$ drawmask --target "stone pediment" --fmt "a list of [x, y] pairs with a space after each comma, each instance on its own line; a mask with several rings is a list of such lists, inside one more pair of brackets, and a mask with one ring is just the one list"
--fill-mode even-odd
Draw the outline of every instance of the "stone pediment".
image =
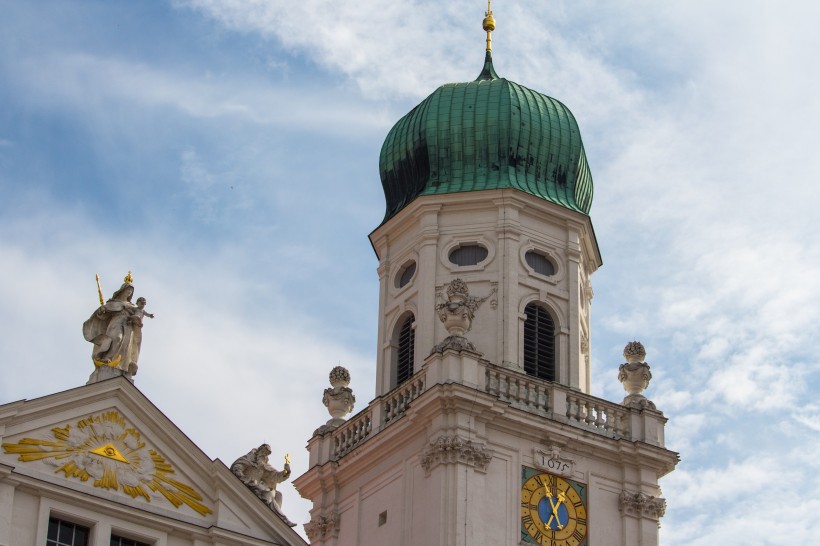
[[16, 402], [0, 406], [0, 464], [11, 467], [17, 481], [41, 483], [51, 491], [63, 492], [67, 498], [79, 492], [94, 498], [108, 509], [129, 511], [134, 509], [206, 528], [214, 527], [264, 540], [288, 544], [304, 544], [301, 538], [242, 484], [220, 460], [212, 460], [189, 439], [130, 382], [121, 377], [32, 400]]

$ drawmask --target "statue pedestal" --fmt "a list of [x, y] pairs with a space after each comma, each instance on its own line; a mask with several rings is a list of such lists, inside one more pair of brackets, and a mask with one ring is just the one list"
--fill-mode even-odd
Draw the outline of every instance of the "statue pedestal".
[[86, 384], [90, 384], [117, 377], [124, 377], [133, 383], [134, 382], [133, 375], [118, 368], [109, 366], [96, 366], [94, 371], [90, 375]]

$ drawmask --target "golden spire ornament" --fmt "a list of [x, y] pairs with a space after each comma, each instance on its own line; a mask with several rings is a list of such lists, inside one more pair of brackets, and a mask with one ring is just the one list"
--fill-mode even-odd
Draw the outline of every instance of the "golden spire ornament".
[[488, 0], [488, 6], [482, 25], [483, 29], [487, 32], [486, 45], [486, 51], [489, 52], [491, 51], [491, 32], [494, 31], [496, 27], [495, 22], [491, 8], [491, 0]]
[[98, 274], [95, 274], [98, 291], [99, 300], [101, 306], [104, 305], [104, 299], [99, 276]]

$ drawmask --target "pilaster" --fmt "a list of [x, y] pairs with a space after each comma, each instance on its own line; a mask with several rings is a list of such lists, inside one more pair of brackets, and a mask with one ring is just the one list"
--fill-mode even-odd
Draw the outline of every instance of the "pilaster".
[[15, 490], [16, 484], [9, 481], [12, 468], [5, 465], [0, 465], [0, 546], [12, 546], [13, 512]]
[[497, 257], [499, 261], [499, 274], [497, 278], [498, 294], [498, 305], [496, 315], [496, 348], [494, 359], [502, 366], [519, 369], [519, 321], [515, 320], [519, 313], [518, 307], [520, 298], [519, 279], [520, 269], [519, 258], [522, 229], [519, 216], [524, 204], [508, 198], [493, 200], [498, 212], [496, 227], [499, 250]]

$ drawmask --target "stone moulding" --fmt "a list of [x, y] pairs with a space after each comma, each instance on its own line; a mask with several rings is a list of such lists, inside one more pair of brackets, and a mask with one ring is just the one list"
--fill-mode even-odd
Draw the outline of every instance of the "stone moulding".
[[483, 444], [478, 444], [457, 435], [451, 436], [441, 436], [431, 441], [422, 454], [421, 464], [428, 476], [435, 467], [441, 464], [449, 464], [462, 463], [471, 466], [478, 471], [484, 473], [492, 459], [494, 453]]
[[647, 518], [658, 521], [665, 513], [666, 507], [666, 501], [664, 498], [651, 496], [644, 493], [635, 493], [624, 490], [620, 495], [619, 500], [619, 509], [622, 513], [639, 518]]
[[335, 511], [326, 516], [318, 516], [311, 518], [310, 522], [304, 524], [305, 531], [311, 543], [328, 539], [332, 539], [338, 537], [340, 526], [340, 518], [338, 512]]

